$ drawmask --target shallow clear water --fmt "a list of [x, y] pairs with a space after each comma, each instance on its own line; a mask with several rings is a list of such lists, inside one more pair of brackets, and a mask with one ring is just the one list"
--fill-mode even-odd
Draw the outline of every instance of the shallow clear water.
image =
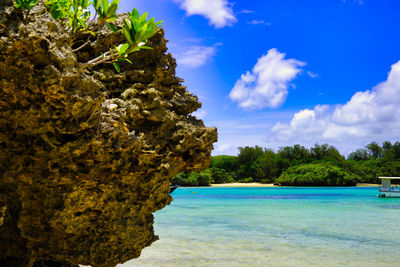
[[144, 249], [140, 258], [117, 266], [121, 267], [138, 266], [400, 266], [400, 199], [377, 198], [377, 188], [288, 188], [179, 188], [171, 195], [175, 198], [172, 204], [155, 214], [155, 232], [161, 238], [150, 247]]

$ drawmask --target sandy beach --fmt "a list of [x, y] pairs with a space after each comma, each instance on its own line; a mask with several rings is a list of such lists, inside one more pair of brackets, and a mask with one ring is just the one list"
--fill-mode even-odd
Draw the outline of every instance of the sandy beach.
[[212, 184], [211, 187], [275, 187], [274, 184], [270, 184], [256, 183], [225, 183], [223, 184]]
[[357, 183], [356, 186], [359, 187], [377, 187], [381, 186], [379, 184], [365, 183]]

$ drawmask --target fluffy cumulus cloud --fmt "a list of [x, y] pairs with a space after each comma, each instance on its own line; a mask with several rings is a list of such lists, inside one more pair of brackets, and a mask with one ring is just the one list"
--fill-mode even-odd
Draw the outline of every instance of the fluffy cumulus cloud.
[[185, 10], [188, 16], [195, 15], [200, 15], [206, 17], [211, 25], [213, 25], [217, 28], [221, 28], [226, 26], [230, 26], [237, 21], [230, 4], [227, 0], [211, 0], [213, 1], [205, 0], [173, 0], [180, 4], [181, 9]]
[[276, 108], [282, 105], [286, 99], [290, 83], [300, 72], [305, 63], [294, 59], [285, 59], [285, 54], [278, 51], [278, 50], [274, 48], [269, 50], [267, 54], [258, 59], [258, 60], [252, 71], [248, 71], [244, 74], [242, 74], [240, 79], [236, 83], [228, 96], [234, 101], [237, 101], [242, 109], [252, 110], [266, 108]]
[[322, 105], [317, 106], [312, 109], [305, 109], [295, 113], [290, 123], [278, 123], [272, 128], [271, 133], [275, 143], [299, 143], [311, 145], [317, 142], [327, 142], [333, 144], [337, 144], [342, 150], [359, 148], [374, 140], [380, 142], [387, 140], [398, 140], [400, 136], [400, 61], [392, 66], [386, 81], [379, 84], [370, 90], [355, 93], [352, 97], [346, 104], [334, 106]]
[[205, 46], [195, 45], [190, 47], [185, 51], [181, 53], [176, 54], [176, 58], [178, 63], [178, 65], [193, 68], [199, 67], [209, 62], [215, 54], [216, 52], [216, 47], [214, 46]]

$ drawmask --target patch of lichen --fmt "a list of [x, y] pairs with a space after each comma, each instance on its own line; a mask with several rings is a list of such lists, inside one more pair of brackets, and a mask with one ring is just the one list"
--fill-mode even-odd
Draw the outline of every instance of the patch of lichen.
[[[11, 1], [4, 1], [0, 6], [0, 23], [8, 26], [8, 36], [0, 33], [0, 262], [12, 266], [42, 260], [97, 266], [112, 266], [139, 256], [142, 249], [156, 240], [153, 230], [153, 213], [171, 202], [169, 184], [174, 174], [184, 170], [201, 169], [209, 163], [212, 145], [217, 139], [216, 128], [206, 128], [203, 122], [189, 115], [201, 106], [196, 97], [190, 94], [175, 75], [176, 62], [167, 51], [162, 31], [151, 39], [149, 45], [155, 49], [135, 54], [130, 58], [135, 64], [122, 64], [120, 74], [116, 73], [111, 65], [100, 65], [93, 69], [85, 68], [82, 63], [86, 60], [107, 51], [109, 47], [120, 42], [122, 37], [109, 32], [106, 27], [100, 29], [90, 45], [77, 53], [72, 52], [74, 44], [65, 33], [63, 25], [52, 19], [41, 4], [33, 9], [26, 26], [22, 18], [10, 5]], [[76, 38], [76, 42], [88, 38], [83, 35]]]

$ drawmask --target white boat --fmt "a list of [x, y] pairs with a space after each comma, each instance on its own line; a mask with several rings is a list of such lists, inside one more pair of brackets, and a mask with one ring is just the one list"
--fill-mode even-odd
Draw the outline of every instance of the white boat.
[[400, 177], [379, 177], [380, 180], [381, 178], [381, 185], [379, 188], [378, 198], [379, 197], [388, 197], [392, 198], [395, 197], [399, 197], [400, 199], [400, 192], [399, 185], [397, 184], [393, 185], [391, 184], [391, 180], [400, 180]]

